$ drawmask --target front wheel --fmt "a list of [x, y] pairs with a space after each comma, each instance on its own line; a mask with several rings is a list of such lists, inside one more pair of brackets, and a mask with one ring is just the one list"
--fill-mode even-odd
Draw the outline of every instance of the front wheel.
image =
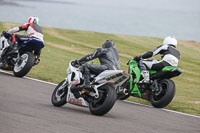
[[92, 100], [91, 101], [89, 104], [89, 109], [92, 114], [95, 115], [101, 116], [107, 113], [114, 105], [117, 97], [115, 89], [111, 84], [106, 84], [102, 86], [98, 89], [99, 93], [99, 98], [96, 99], [96, 98]]
[[175, 84], [172, 80], [168, 79], [164, 79], [158, 82], [159, 90], [151, 94], [150, 100], [152, 105], [157, 108], [162, 108], [167, 106], [172, 100], [175, 94], [176, 88]]
[[20, 58], [16, 63], [14, 67], [13, 72], [16, 77], [22, 77], [26, 75], [31, 69], [34, 64], [35, 56], [34, 57], [33, 53], [29, 52], [25, 52], [27, 53], [22, 54]]
[[59, 107], [60, 107], [66, 104], [67, 103], [66, 100], [68, 90], [67, 87], [68, 83], [67, 85], [67, 81], [64, 80], [58, 84], [54, 90], [52, 94], [51, 101], [54, 106]]

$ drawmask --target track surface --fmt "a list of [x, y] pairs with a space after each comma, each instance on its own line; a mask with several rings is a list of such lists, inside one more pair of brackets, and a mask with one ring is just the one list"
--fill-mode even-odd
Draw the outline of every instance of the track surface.
[[122, 101], [118, 101], [110, 112], [104, 116], [100, 117], [91, 115], [88, 109], [68, 104], [60, 108], [55, 107], [50, 103], [51, 94], [55, 86], [27, 79], [21, 78], [17, 78], [11, 75], [5, 74], [0, 72], [0, 133], [69, 133], [129, 133], [148, 133], [200, 133], [200, 118], [197, 118], [169, 112], [159, 109], [142, 106], [124, 102]]

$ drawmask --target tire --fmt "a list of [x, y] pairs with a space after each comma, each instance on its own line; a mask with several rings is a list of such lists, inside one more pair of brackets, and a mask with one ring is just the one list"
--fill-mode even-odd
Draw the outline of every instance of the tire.
[[151, 95], [150, 100], [152, 105], [157, 108], [163, 108], [167, 106], [172, 100], [175, 94], [176, 88], [175, 84], [172, 80], [168, 79], [165, 79], [160, 81], [159, 80], [158, 85], [162, 87], [162, 91], [159, 96], [158, 94], [157, 96], [153, 94]]
[[[58, 84], [54, 90], [52, 94], [51, 101], [54, 106], [59, 107], [60, 107], [66, 104], [67, 102], [66, 103], [67, 91], [68, 91], [67, 88], [64, 88], [65, 92], [63, 92], [60, 94], [60, 98], [59, 102], [56, 96], [56, 93], [58, 96], [58, 91], [59, 87], [61, 87], [65, 81], [64, 79], [63, 81]], [[61, 95], [62, 93], [62, 97]]]
[[89, 108], [90, 112], [94, 115], [101, 116], [105, 114], [109, 111], [111, 110], [111, 109], [114, 105], [117, 97], [115, 89], [112, 85], [113, 84], [106, 84], [102, 86], [97, 90], [99, 90], [99, 94], [100, 94], [98, 99], [91, 100], [91, 102], [89, 104]]
[[27, 52], [23, 54], [22, 53], [21, 58], [23, 60], [18, 61], [15, 65], [13, 69], [13, 72], [16, 77], [22, 77], [26, 75], [31, 69], [34, 64], [35, 59], [35, 55], [34, 57], [33, 53], [29, 52]]

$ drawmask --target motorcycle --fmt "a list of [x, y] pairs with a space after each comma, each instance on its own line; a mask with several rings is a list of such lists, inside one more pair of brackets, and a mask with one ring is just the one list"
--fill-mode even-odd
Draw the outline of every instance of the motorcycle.
[[38, 49], [40, 49], [44, 47], [44, 46], [43, 42], [35, 38], [18, 38], [20, 39], [17, 50], [15, 53], [14, 53], [9, 52], [12, 51], [11, 40], [13, 34], [5, 33], [1, 33], [0, 46], [1, 63], [2, 63], [1, 69], [10, 71], [14, 71], [13, 72], [16, 77], [22, 77], [26, 75], [31, 69], [33, 66], [38, 64], [37, 59], [33, 52]]
[[175, 94], [176, 88], [175, 84], [171, 78], [175, 77], [180, 75], [183, 71], [180, 67], [168, 66], [164, 67], [161, 71], [149, 70], [150, 77], [150, 81], [149, 83], [145, 83], [141, 82], [143, 78], [141, 75], [141, 72], [138, 66], [138, 62], [137, 62], [133, 59], [132, 59], [128, 61], [127, 65], [129, 65], [129, 71], [130, 77], [123, 85], [119, 87], [119, 90], [121, 90], [121, 93], [118, 92], [118, 99], [120, 100], [124, 100], [128, 98], [130, 96], [141, 98], [151, 102], [152, 105], [157, 108], [162, 108], [167, 106], [172, 100]]
[[[80, 87], [84, 85], [84, 78], [81, 71], [81, 65], [77, 65], [74, 61], [71, 61], [67, 70], [67, 77], [61, 82], [60, 82], [54, 90], [52, 94], [51, 101], [54, 106], [59, 107], [60, 107], [68, 103], [72, 104], [89, 108], [90, 112], [94, 115], [101, 116], [109, 112], [115, 103], [117, 95], [116, 94], [115, 88], [122, 85], [129, 77], [128, 73], [122, 70], [106, 70], [101, 73], [98, 75], [91, 74], [90, 77], [90, 82], [93, 89], [91, 90], [84, 89]], [[78, 89], [78, 97], [73, 93], [73, 89], [77, 87], [82, 89]]]

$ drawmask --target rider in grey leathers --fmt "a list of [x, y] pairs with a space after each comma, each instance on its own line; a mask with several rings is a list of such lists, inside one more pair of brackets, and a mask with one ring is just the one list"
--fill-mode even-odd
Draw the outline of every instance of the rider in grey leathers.
[[[120, 68], [120, 62], [119, 55], [116, 48], [115, 47], [115, 43], [109, 39], [102, 44], [102, 48], [97, 48], [94, 52], [83, 57], [82, 58], [75, 61], [76, 64], [84, 64], [82, 67], [82, 71], [85, 81], [85, 85], [82, 87], [89, 90], [92, 88], [90, 84], [90, 73], [96, 74], [97, 75], [106, 70], [119, 70]], [[100, 58], [99, 59], [101, 65], [93, 64], [87, 64], [86, 62], [96, 59], [96, 58]]]

